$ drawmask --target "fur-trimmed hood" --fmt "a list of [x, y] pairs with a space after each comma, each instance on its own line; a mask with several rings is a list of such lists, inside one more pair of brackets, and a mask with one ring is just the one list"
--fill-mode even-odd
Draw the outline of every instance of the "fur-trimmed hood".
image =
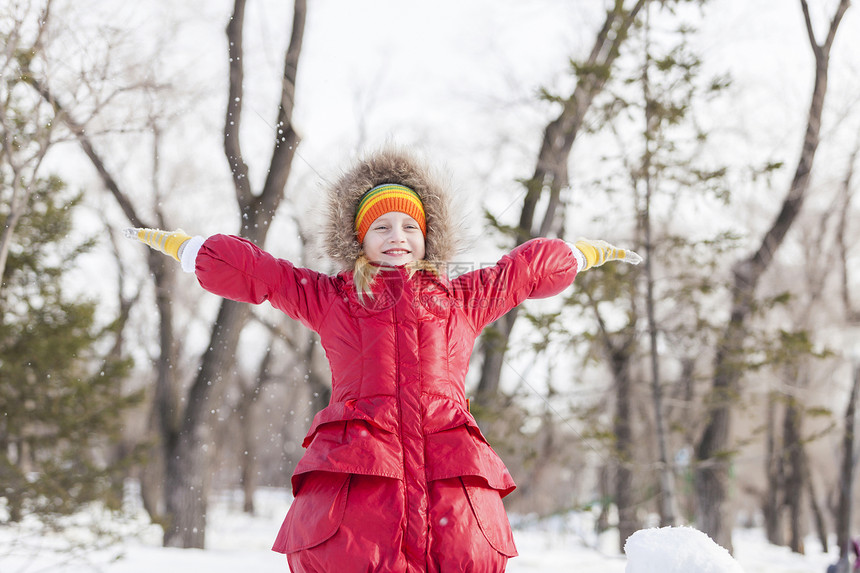
[[416, 192], [424, 205], [427, 234], [425, 240], [425, 260], [434, 263], [443, 263], [449, 261], [455, 256], [458, 246], [458, 230], [452, 214], [451, 195], [448, 180], [411, 153], [395, 148], [387, 148], [359, 159], [327, 189], [328, 211], [323, 240], [326, 253], [342, 270], [352, 270], [362, 250], [355, 233], [355, 215], [360, 198], [370, 189], [381, 184], [392, 183], [407, 186]]

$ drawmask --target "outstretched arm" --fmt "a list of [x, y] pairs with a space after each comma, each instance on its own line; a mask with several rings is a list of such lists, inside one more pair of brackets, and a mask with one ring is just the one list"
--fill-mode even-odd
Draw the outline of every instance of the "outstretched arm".
[[500, 259], [495, 265], [463, 274], [452, 281], [455, 294], [461, 301], [461, 306], [478, 332], [528, 298], [544, 298], [558, 294], [570, 285], [578, 273], [611, 261], [621, 261], [637, 265], [643, 259], [633, 251], [616, 248], [605, 241], [581, 239], [574, 244], [557, 239], [546, 239], [540, 238], [531, 240], [517, 247]]
[[296, 267], [286, 260], [276, 258], [242, 238], [216, 234], [206, 239], [198, 236], [192, 237], [180, 230], [171, 232], [153, 229], [127, 229], [125, 233], [127, 237], [141, 242], [181, 262], [183, 270], [196, 273], [199, 284], [209, 292], [235, 301], [259, 304], [267, 300], [276, 308], [317, 331], [326, 315], [335, 291], [331, 277], [309, 269]]

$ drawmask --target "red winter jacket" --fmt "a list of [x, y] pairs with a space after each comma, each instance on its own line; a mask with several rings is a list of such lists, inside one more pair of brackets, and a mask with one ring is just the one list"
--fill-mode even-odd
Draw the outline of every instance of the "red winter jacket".
[[[413, 503], [407, 504], [407, 544], [426, 544], [426, 501], [429, 481], [466, 476], [480, 479], [504, 496], [516, 487], [504, 464], [488, 444], [468, 410], [464, 385], [470, 354], [482, 329], [528, 298], [541, 298], [557, 294], [571, 284], [578, 268], [569, 246], [561, 240], [534, 239], [514, 249], [495, 265], [470, 272], [449, 281], [420, 270], [410, 278], [403, 268], [381, 270], [373, 286], [374, 298], [359, 302], [350, 271], [332, 277], [277, 259], [242, 238], [219, 235], [207, 238], [196, 259], [196, 274], [201, 285], [209, 291], [232, 300], [257, 304], [266, 301], [318, 333], [333, 372], [331, 403], [316, 415], [302, 445], [307, 449], [292, 478], [294, 492], [298, 492], [304, 479], [316, 471], [377, 476], [402, 480]], [[309, 542], [325, 533], [313, 530], [323, 525], [298, 522], [306, 531], [293, 532], [291, 537]], [[507, 523], [508, 540], [489, 539], [504, 554], [515, 555]], [[293, 550], [281, 535], [274, 549], [283, 553]]]

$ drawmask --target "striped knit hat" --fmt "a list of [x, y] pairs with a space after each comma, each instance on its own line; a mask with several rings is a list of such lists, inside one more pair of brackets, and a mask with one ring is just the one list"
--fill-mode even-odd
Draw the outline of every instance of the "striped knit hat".
[[[358, 227], [356, 219], [359, 204], [368, 192], [376, 187], [391, 184], [401, 185], [411, 190], [420, 198], [426, 230], [425, 239], [425, 260], [436, 263], [452, 261], [459, 251], [463, 229], [462, 224], [452, 205], [452, 186], [448, 174], [437, 167], [431, 167], [427, 160], [413, 151], [390, 146], [378, 150], [366, 152], [352, 161], [339, 176], [331, 180], [326, 190], [327, 221], [320, 229], [319, 238], [326, 254], [338, 267], [339, 271], [353, 271], [357, 260], [363, 255], [362, 243], [358, 239]], [[373, 224], [372, 215], [365, 215], [367, 222]]]
[[405, 213], [417, 221], [422, 233], [426, 237], [425, 213], [423, 204], [417, 193], [408, 187], [397, 184], [383, 184], [372, 188], [363, 195], [359, 202], [355, 219], [355, 225], [357, 240], [361, 244], [371, 224], [379, 217], [393, 211]]

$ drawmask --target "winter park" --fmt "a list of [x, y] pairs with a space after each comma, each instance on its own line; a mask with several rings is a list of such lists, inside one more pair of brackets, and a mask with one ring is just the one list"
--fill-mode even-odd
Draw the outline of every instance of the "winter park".
[[294, 571], [678, 573], [847, 573], [860, 570], [857, 410], [860, 391], [860, 207], [860, 16], [849, 0], [648, 0], [368, 2], [310, 1], [10, 0], [0, 10], [0, 572]]

